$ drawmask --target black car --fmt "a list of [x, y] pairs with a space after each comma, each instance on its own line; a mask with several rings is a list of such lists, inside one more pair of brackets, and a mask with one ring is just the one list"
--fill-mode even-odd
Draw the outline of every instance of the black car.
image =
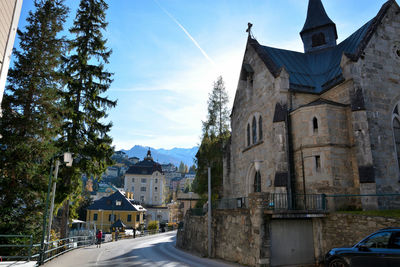
[[352, 247], [348, 248], [335, 248], [331, 250], [326, 254], [324, 262], [326, 267], [400, 267], [400, 228], [388, 228], [377, 231], [365, 238]]

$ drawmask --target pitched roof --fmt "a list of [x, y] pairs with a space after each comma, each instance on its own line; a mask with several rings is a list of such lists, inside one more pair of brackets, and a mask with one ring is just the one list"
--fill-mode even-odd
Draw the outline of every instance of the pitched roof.
[[321, 1], [322, 0], [310, 0], [309, 2], [306, 21], [300, 34], [302, 35], [304, 33], [318, 28], [323, 27], [330, 25], [334, 26], [335, 27], [335, 31], [336, 37], [337, 38], [336, 26], [334, 22], [329, 18], [325, 10]]
[[373, 34], [389, 8], [396, 1], [388, 0], [382, 7], [377, 15], [346, 39], [336, 46], [323, 50], [312, 53], [303, 53], [259, 45], [258, 41], [249, 37], [248, 43], [252, 46], [263, 61], [271, 73], [277, 78], [283, 68], [289, 73], [290, 90], [298, 92], [312, 93], [319, 94], [335, 86], [344, 80], [340, 64], [343, 53], [354, 61], [358, 60]]
[[[138, 211], [138, 210], [118, 189], [115, 193], [107, 197], [104, 197], [98, 200], [97, 200], [86, 209], [90, 210], [105, 210], [126, 211]], [[120, 201], [122, 205], [116, 205], [116, 201]]]
[[137, 163], [129, 168], [126, 172], [126, 174], [139, 174], [150, 175], [154, 173], [156, 171], [160, 171], [158, 172], [163, 173], [161, 165], [159, 163], [155, 162], [150, 158], [145, 158], [144, 160]]
[[349, 105], [344, 104], [340, 103], [325, 99], [321, 98], [320, 98], [316, 100], [307, 104], [301, 106], [298, 108], [307, 107], [316, 106], [328, 104], [329, 105], [344, 107], [348, 107]]

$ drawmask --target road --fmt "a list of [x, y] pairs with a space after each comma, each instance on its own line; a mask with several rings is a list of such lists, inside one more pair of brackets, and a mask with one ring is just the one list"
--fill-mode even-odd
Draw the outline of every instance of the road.
[[117, 242], [104, 243], [99, 249], [95, 245], [71, 251], [52, 260], [44, 265], [46, 267], [58, 267], [79, 266], [83, 267], [94, 266], [142, 266], [155, 267], [159, 266], [173, 267], [177, 266], [216, 267], [241, 266], [234, 264], [230, 264], [215, 260], [211, 260], [206, 258], [197, 257], [175, 248], [176, 236], [176, 231], [133, 239], [121, 240]]

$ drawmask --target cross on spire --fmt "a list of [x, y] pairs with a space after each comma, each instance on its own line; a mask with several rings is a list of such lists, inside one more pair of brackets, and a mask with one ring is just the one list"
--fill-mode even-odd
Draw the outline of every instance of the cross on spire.
[[248, 27], [246, 31], [246, 33], [247, 31], [250, 38], [251, 35], [251, 29], [253, 25], [252, 23], [248, 22]]

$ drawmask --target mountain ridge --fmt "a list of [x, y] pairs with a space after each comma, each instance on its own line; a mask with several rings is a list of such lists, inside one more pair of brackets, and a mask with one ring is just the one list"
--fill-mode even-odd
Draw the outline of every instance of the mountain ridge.
[[[157, 149], [150, 147], [153, 159], [157, 162], [161, 164], [166, 164], [171, 163], [175, 165], [175, 166], [179, 166], [181, 161], [185, 163], [188, 167], [193, 166], [195, 156], [198, 150], [198, 146], [194, 146], [191, 148], [179, 148], [175, 147], [171, 149], [165, 149], [163, 148]], [[142, 160], [147, 154], [149, 148], [148, 146], [134, 145], [131, 149], [127, 150], [123, 149], [120, 150], [128, 155], [128, 157], [136, 157]]]

